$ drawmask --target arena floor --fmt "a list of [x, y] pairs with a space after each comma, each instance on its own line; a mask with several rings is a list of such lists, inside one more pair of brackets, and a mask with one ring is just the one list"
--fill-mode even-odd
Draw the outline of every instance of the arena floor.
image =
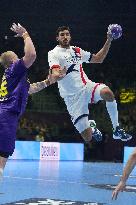
[[122, 164], [114, 163], [95, 163], [79, 162], [71, 161], [73, 162], [59, 161], [61, 162], [53, 161], [42, 161], [20, 160], [9, 160], [9, 161], [5, 170], [4, 177], [3, 181], [1, 181], [0, 192], [0, 205], [4, 204], [19, 205], [47, 205], [45, 204], [54, 205], [71, 205], [69, 204], [78, 205], [136, 205], [136, 183], [135, 176], [131, 177], [128, 182], [128, 186], [125, 192], [121, 193], [116, 201], [111, 201], [111, 194], [113, 189], [115, 185], [119, 180], [119, 176], [122, 172]]

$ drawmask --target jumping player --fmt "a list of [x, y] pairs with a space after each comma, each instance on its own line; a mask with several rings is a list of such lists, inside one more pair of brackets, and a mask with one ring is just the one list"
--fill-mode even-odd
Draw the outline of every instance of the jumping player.
[[83, 138], [88, 144], [91, 140], [93, 136], [97, 141], [101, 140], [101, 134], [97, 128], [93, 127], [91, 129], [90, 123], [88, 119], [89, 110], [88, 109], [88, 103], [96, 103], [100, 100], [106, 101], [106, 107], [110, 117], [113, 127], [113, 139], [119, 139], [125, 141], [129, 140], [133, 137], [128, 134], [126, 134], [124, 130], [120, 128], [118, 120], [118, 115], [117, 104], [113, 93], [107, 85], [103, 84], [97, 83], [90, 81], [84, 72], [82, 67], [82, 63], [102, 63], [106, 56], [108, 52], [111, 45], [112, 39], [110, 33], [107, 33], [107, 39], [102, 49], [96, 54], [92, 54], [78, 47], [70, 45], [71, 39], [71, 35], [69, 27], [63, 26], [58, 28], [56, 34], [56, 38], [58, 45], [52, 50], [48, 52], [48, 61], [50, 68], [50, 72], [57, 76], [60, 68], [65, 66], [67, 71], [65, 77], [61, 78], [58, 77], [58, 86], [61, 97], [64, 99], [68, 111], [71, 116], [71, 119], [74, 125], [79, 132]]

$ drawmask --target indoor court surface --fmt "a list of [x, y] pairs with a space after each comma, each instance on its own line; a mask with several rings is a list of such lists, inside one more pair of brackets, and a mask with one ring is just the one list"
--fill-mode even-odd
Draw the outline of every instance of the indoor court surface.
[[46, 204], [53, 205], [65, 205], [63, 204], [71, 205], [69, 204], [78, 205], [109, 205], [113, 204], [118, 205], [136, 205], [136, 183], [135, 176], [131, 176], [128, 182], [127, 190], [119, 195], [118, 199], [115, 201], [111, 200], [112, 189], [119, 180], [119, 176], [122, 172], [123, 165], [118, 163], [102, 163], [75, 161], [46, 161], [16, 160], [9, 160], [6, 167], [3, 180], [0, 187], [0, 205], [4, 204], [19, 205], [42, 205]]

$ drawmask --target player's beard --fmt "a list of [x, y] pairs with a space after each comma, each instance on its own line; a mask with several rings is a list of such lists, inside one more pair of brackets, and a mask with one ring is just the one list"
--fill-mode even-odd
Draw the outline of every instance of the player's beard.
[[63, 40], [65, 41], [59, 42], [59, 43], [62, 48], [69, 48], [70, 46], [70, 41], [69, 41]]

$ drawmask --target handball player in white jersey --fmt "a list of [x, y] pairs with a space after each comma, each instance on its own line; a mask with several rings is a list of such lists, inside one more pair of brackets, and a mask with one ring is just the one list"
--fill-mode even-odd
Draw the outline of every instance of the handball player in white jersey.
[[[101, 50], [97, 54], [93, 54], [78, 47], [70, 45], [71, 35], [69, 27], [63, 26], [57, 29], [56, 36], [56, 40], [58, 41], [58, 45], [52, 50], [48, 52], [48, 60], [50, 68], [50, 72], [56, 77], [58, 84], [59, 91], [61, 96], [64, 100], [68, 111], [71, 116], [71, 119], [74, 125], [81, 135], [86, 142], [90, 142], [93, 136], [97, 141], [102, 141], [102, 134], [95, 126], [94, 127], [92, 121], [91, 124], [88, 118], [89, 113], [88, 106], [89, 103], [96, 103], [101, 100], [104, 100], [106, 103], [106, 107], [110, 117], [113, 127], [113, 139], [119, 139], [125, 141], [130, 140], [133, 136], [126, 134], [124, 130], [120, 128], [118, 120], [118, 115], [117, 104], [113, 93], [108, 86], [104, 84], [92, 82], [88, 78], [84, 72], [82, 67], [82, 63], [102, 63], [106, 56], [108, 52], [111, 45], [112, 39], [111, 35], [107, 33], [107, 39], [104, 45]], [[66, 71], [66, 75], [60, 79], [59, 74], [59, 69], [65, 67]]]

